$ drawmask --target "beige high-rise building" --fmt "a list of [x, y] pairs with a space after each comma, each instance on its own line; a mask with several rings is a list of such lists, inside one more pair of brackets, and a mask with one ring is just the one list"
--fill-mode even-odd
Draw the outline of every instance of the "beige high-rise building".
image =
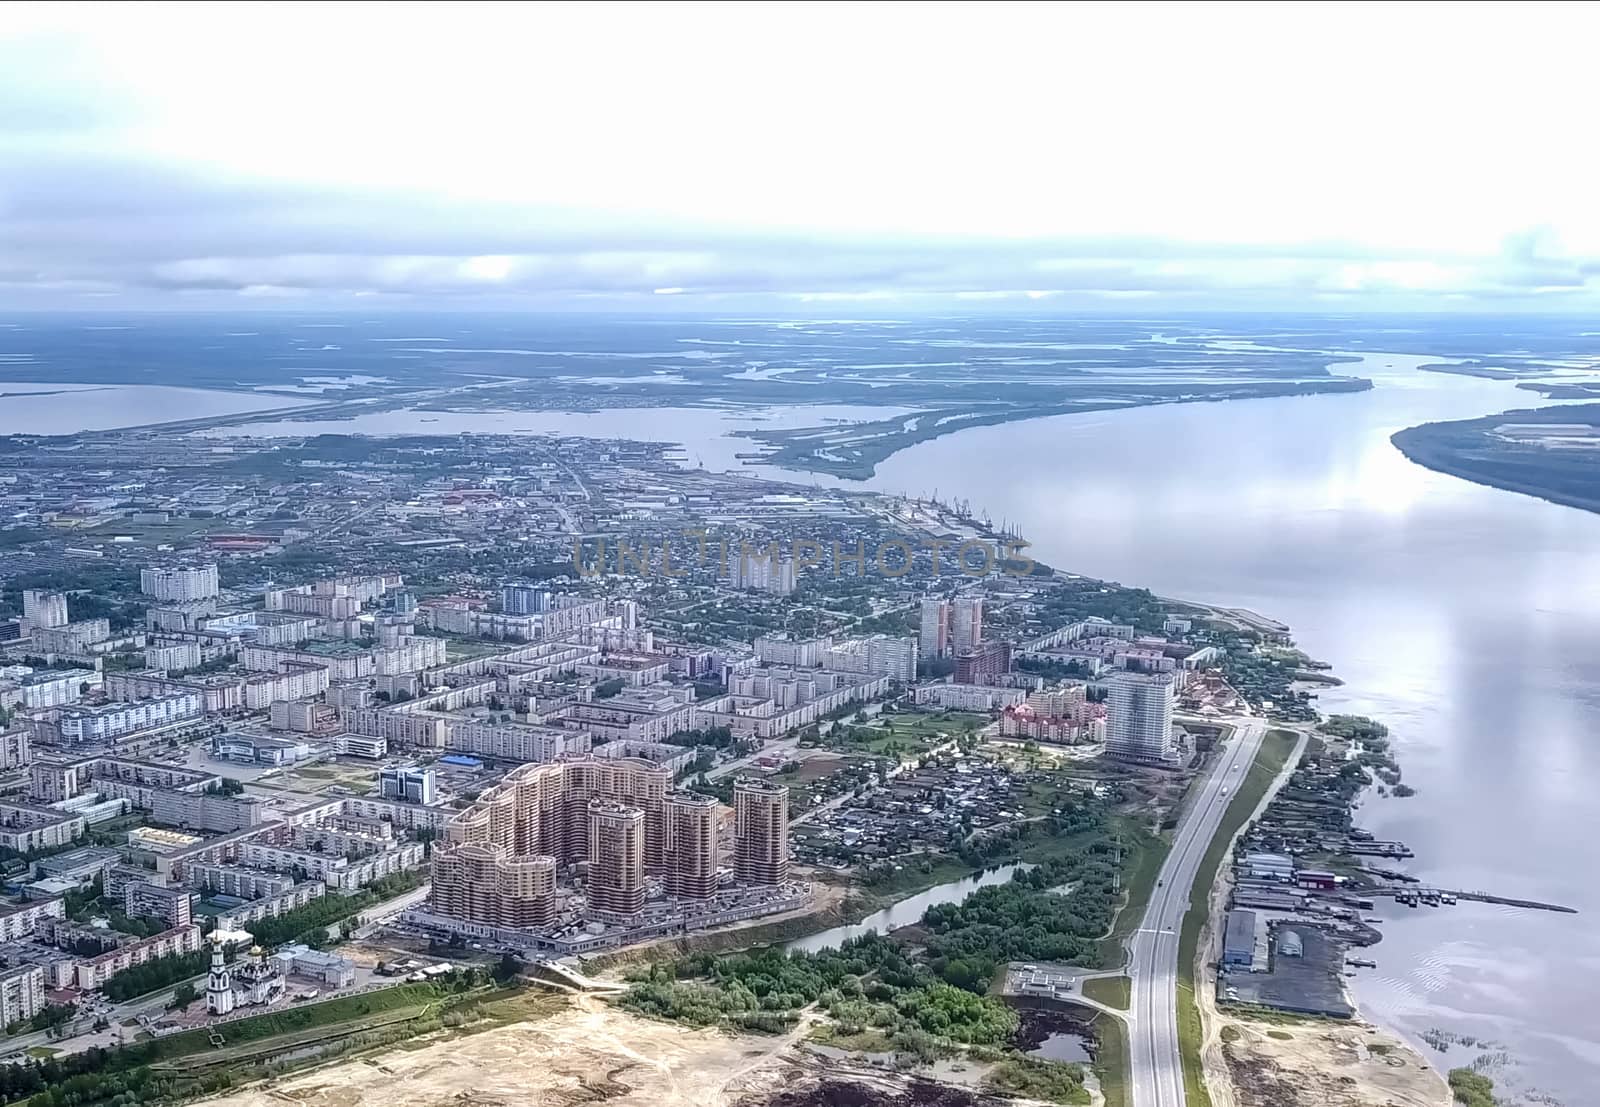
[[668, 797], [666, 811], [668, 863], [666, 881], [669, 894], [682, 898], [707, 899], [715, 893], [718, 881], [719, 855], [718, 831], [720, 804], [712, 797], [688, 793], [677, 793]]
[[432, 864], [430, 906], [437, 913], [485, 925], [501, 927], [538, 927], [551, 925], [556, 919], [556, 862], [553, 857], [532, 855], [517, 856], [498, 845], [476, 843], [443, 848], [435, 853]]
[[596, 799], [611, 800], [639, 808], [645, 814], [647, 866], [653, 871], [664, 871], [666, 862], [666, 798], [671, 786], [671, 772], [664, 767], [639, 758], [602, 759], [588, 758], [571, 761], [521, 764], [452, 821], [445, 833], [451, 843], [483, 842], [501, 845], [514, 854], [546, 854], [566, 864], [587, 859], [589, 852], [589, 805]]
[[[669, 893], [685, 898], [708, 898], [716, 893], [721, 858], [718, 840], [721, 807], [713, 798], [672, 793], [669, 770], [644, 759], [585, 759], [520, 765], [445, 825], [444, 842], [435, 857], [433, 909], [441, 914], [502, 926], [539, 926], [547, 911], [553, 918], [555, 877], [559, 866], [589, 861], [589, 903], [592, 910], [625, 917], [642, 909], [646, 892], [645, 873], [661, 873]], [[785, 802], [777, 824], [780, 846], [778, 876], [765, 882], [781, 882], [787, 871], [787, 811]], [[757, 854], [771, 858], [773, 849], [762, 845]], [[526, 894], [506, 890], [519, 880]], [[512, 918], [533, 918], [533, 922], [512, 922]], [[760, 871], [774, 871], [768, 862]]]
[[633, 916], [643, 909], [646, 896], [645, 863], [645, 813], [639, 808], [609, 800], [598, 799], [591, 802], [588, 813], [589, 865], [586, 886], [588, 908], [591, 913], [609, 916]]
[[649, 871], [659, 873], [665, 871], [666, 827], [666, 798], [671, 786], [671, 772], [665, 767], [640, 758], [596, 759], [561, 762], [564, 771], [565, 817], [565, 858], [576, 861], [590, 853], [588, 836], [591, 823], [587, 815], [591, 801], [598, 799], [613, 801], [640, 809], [644, 822], [644, 862]]
[[740, 884], [783, 884], [788, 879], [788, 790], [785, 786], [757, 779], [739, 778], [734, 785], [736, 828], [736, 874]]

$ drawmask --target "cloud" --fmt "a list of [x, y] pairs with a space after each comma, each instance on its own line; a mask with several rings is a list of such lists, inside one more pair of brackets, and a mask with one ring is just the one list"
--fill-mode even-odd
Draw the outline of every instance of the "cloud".
[[1019, 238], [969, 235], [867, 236], [716, 226], [550, 206], [473, 202], [405, 191], [358, 190], [238, 177], [138, 158], [58, 151], [34, 157], [0, 181], [0, 306], [70, 306], [91, 295], [96, 305], [159, 306], [165, 297], [182, 295], [184, 306], [258, 305], [287, 299], [334, 304], [377, 294], [439, 304], [662, 303], [784, 303], [836, 296], [957, 302], [1014, 301], [1053, 307], [1140, 296], [1208, 306], [1408, 300], [1458, 303], [1460, 297], [1593, 296], [1597, 261], [1565, 255], [1547, 230], [1512, 236], [1497, 255], [1434, 257], [1325, 240], [1270, 245], [1102, 235]]
[[[470, 56], [415, 89], [353, 56], [344, 97], [326, 97], [327, 66], [282, 92], [282, 127], [267, 132], [277, 102], [259, 92], [247, 103], [176, 78], [158, 58], [142, 59], [48, 22], [0, 42], [0, 309], [324, 306], [386, 302], [448, 306], [753, 308], [843, 299], [928, 306], [994, 303], [1063, 311], [1131, 300], [1200, 308], [1562, 306], [1592, 310], [1600, 303], [1600, 255], [1567, 244], [1571, 236], [1534, 201], [1499, 245], [1460, 233], [1424, 243], [1402, 233], [1343, 234], [1352, 212], [1334, 212], [1346, 191], [1379, 198], [1370, 220], [1392, 228], [1407, 214], [1384, 196], [1419, 172], [1409, 165], [1350, 187], [1349, 152], [1328, 146], [1306, 153], [1301, 132], [1281, 125], [1248, 134], [1223, 115], [1210, 137], [1158, 145], [1164, 130], [1129, 139], [1115, 120], [1189, 126], [1199, 106], [1164, 95], [1127, 106], [1134, 89], [1106, 87], [1103, 102], [1039, 96], [989, 102], [974, 78], [944, 92], [851, 69], [838, 77], [868, 99], [851, 100], [833, 85], [814, 93], [829, 114], [808, 117], [809, 99], [740, 62], [738, 88], [690, 65], [686, 92], [645, 102], [634, 85], [604, 86], [600, 73], [564, 98], [513, 68], [478, 82]], [[772, 110], [707, 116], [706, 97], [724, 100], [771, 98]], [[433, 98], [439, 103], [408, 144], [405, 111]], [[624, 45], [663, 79], [673, 68], [642, 43]], [[336, 119], [312, 145], [294, 145], [300, 131], [314, 132], [319, 104]], [[258, 140], [282, 166], [226, 156]], [[371, 158], [368, 180], [323, 168], [360, 162], [342, 146]], [[440, 171], [475, 145], [486, 160]], [[215, 78], [227, 57], [199, 71]], [[160, 26], [139, 41], [154, 50]], [[333, 38], [316, 55], [337, 58]], [[457, 78], [475, 99], [446, 86]]]

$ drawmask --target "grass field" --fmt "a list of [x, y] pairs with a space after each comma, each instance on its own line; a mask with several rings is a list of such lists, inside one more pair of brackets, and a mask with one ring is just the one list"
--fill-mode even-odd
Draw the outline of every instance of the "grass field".
[[376, 771], [360, 766], [322, 763], [302, 766], [253, 781], [255, 786], [296, 792], [319, 793], [339, 784], [356, 792], [365, 792], [371, 789], [377, 777]]
[[1120, 1019], [1103, 1013], [1097, 1013], [1091, 1024], [1096, 1037], [1097, 1047], [1093, 1069], [1100, 1084], [1106, 1107], [1132, 1107], [1130, 1059], [1125, 1025]]
[[1203, 1032], [1196, 996], [1195, 964], [1200, 933], [1207, 919], [1209, 899], [1219, 871], [1229, 855], [1233, 837], [1245, 825], [1296, 747], [1297, 736], [1290, 731], [1276, 730], [1268, 732], [1252, 766], [1236, 790], [1198, 870], [1180, 935], [1177, 992], [1178, 1038], [1189, 1107], [1212, 1107], [1205, 1085], [1199, 1053]]
[[1117, 917], [1112, 933], [1100, 943], [1099, 964], [1104, 967], [1120, 967], [1125, 961], [1125, 943], [1143, 917], [1162, 865], [1170, 848], [1170, 842], [1148, 830], [1134, 819], [1124, 818], [1117, 820], [1117, 829], [1125, 848], [1130, 851], [1124, 856], [1123, 869], [1127, 898]]
[[[293, 1008], [223, 1024], [217, 1027], [229, 1047], [356, 1022], [369, 1018], [379, 1022], [386, 1016], [404, 1012], [414, 1014], [450, 995], [448, 989], [432, 984], [408, 984], [395, 987]], [[213, 1050], [207, 1030], [201, 1029], [174, 1034], [155, 1041], [155, 1060], [170, 1060]]]
[[902, 752], [912, 752], [930, 748], [966, 732], [969, 726], [976, 731], [989, 723], [988, 716], [958, 712], [916, 713], [915, 712], [884, 713], [867, 723], [845, 722], [844, 726], [854, 728], [858, 734], [864, 730], [871, 732], [872, 737], [848, 742], [839, 742], [842, 748], [866, 750], [874, 754], [885, 754], [890, 746]]
[[1085, 980], [1082, 988], [1084, 995], [1099, 1002], [1124, 1011], [1129, 1009], [1131, 1001], [1131, 979], [1125, 976], [1098, 977]]

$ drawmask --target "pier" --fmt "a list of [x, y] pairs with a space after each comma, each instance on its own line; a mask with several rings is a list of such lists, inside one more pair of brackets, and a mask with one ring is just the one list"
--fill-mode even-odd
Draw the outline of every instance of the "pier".
[[1577, 909], [1566, 906], [1536, 901], [1518, 899], [1494, 895], [1486, 892], [1442, 889], [1420, 886], [1408, 887], [1380, 887], [1363, 889], [1368, 896], [1390, 896], [1415, 907], [1419, 902], [1431, 905], [1448, 905], [1458, 900], [1480, 902], [1520, 908], [1570, 914], [1578, 914]]

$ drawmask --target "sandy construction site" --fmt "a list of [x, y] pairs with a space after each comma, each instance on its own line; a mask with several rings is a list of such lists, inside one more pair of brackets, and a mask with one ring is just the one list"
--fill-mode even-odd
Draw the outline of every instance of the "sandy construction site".
[[469, 1107], [560, 1107], [604, 1101], [617, 1107], [724, 1107], [748, 1096], [758, 1102], [782, 1085], [784, 1067], [776, 1059], [797, 1037], [738, 1037], [712, 1030], [693, 1030], [637, 1018], [590, 998], [577, 998], [567, 1009], [540, 1021], [519, 1023], [476, 1034], [446, 1037], [417, 1048], [392, 1049], [371, 1057], [334, 1063], [307, 1073], [206, 1101], [207, 1107], [280, 1107], [287, 1102], [314, 1107], [353, 1107], [380, 1103], [387, 1107], [434, 1107], [445, 1103]]
[[1224, 1087], [1213, 1086], [1213, 1102], [1230, 1107], [1448, 1107], [1452, 1097], [1440, 1073], [1429, 1067], [1402, 1041], [1357, 1023], [1308, 1022], [1274, 1026], [1242, 1021], [1233, 1023], [1238, 1036], [1222, 1046], [1230, 1080]]

